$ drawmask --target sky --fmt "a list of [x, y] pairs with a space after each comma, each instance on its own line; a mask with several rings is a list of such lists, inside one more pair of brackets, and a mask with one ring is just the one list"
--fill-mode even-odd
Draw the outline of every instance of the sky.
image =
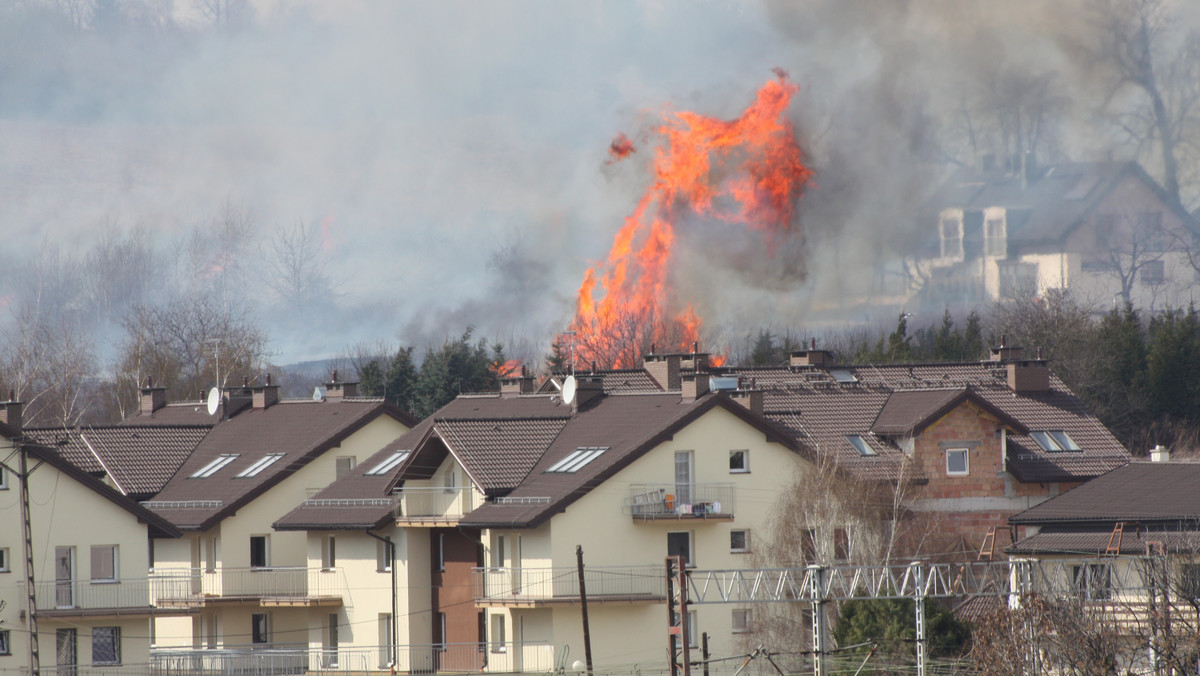
[[[665, 110], [690, 110], [721, 117], [736, 117], [778, 66], [802, 87], [791, 112], [826, 197], [808, 200], [805, 248], [785, 249], [787, 260], [747, 266], [715, 240], [680, 253], [709, 324], [725, 327], [724, 341], [753, 326], [802, 324], [815, 304], [838, 301], [866, 276], [858, 251], [880, 251], [922, 235], [889, 215], [941, 178], [935, 171], [907, 176], [906, 164], [930, 102], [954, 97], [934, 84], [960, 81], [989, 59], [1075, 69], [1061, 30], [1076, 3], [908, 1], [894, 2], [665, 1], [581, 2], [505, 0], [495, 2], [263, 1], [232, 25], [208, 25], [197, 1], [117, 0], [124, 20], [105, 24], [97, 0], [5, 0], [0, 23], [0, 224], [9, 261], [33, 255], [48, 244], [85, 247], [106, 222], [168, 237], [208, 223], [224, 203], [235, 202], [253, 213], [261, 248], [275, 229], [300, 222], [320, 224], [322, 260], [335, 287], [336, 323], [277, 324], [272, 338], [279, 360], [325, 357], [358, 340], [395, 339], [419, 345], [457, 334], [470, 324], [493, 336], [525, 334], [537, 345], [569, 322], [583, 271], [606, 256], [613, 236], [646, 187], [648, 154], [618, 165], [606, 164], [609, 142], [620, 132], [644, 138]], [[62, 6], [93, 12], [80, 30], [63, 27]], [[1069, 134], [1068, 144], [1087, 146], [1086, 134]]]

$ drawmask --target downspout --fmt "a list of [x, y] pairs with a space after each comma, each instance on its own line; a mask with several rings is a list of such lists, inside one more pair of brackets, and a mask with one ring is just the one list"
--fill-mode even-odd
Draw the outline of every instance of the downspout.
[[1000, 450], [1001, 452], [1001, 463], [1002, 471], [1007, 472], [1007, 430], [1004, 426], [1000, 428], [1001, 436]]
[[392, 642], [391, 651], [391, 673], [396, 673], [396, 666], [398, 658], [398, 595], [395, 546], [390, 536], [381, 536], [365, 530], [365, 534], [385, 544], [385, 549], [389, 562], [389, 567], [391, 575], [392, 619], [391, 638]]

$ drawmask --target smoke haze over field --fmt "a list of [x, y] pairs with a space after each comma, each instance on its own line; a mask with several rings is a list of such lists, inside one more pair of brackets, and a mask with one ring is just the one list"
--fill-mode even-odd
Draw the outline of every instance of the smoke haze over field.
[[[906, 214], [955, 161], [966, 161], [954, 112], [1000, 66], [1056, 74], [1070, 104], [1049, 154], [1076, 159], [1133, 152], [1112, 142], [1111, 130], [1090, 121], [1104, 93], [1103, 73], [1088, 67], [1084, 2], [703, 2], [261, 2], [212, 22], [204, 7], [240, 8], [238, 1], [10, 0], [0, 10], [0, 263], [0, 306], [24, 301], [17, 271], [46, 252], [48, 243], [83, 256], [99, 234], [143, 229], [160, 252], [184, 251], [196, 227], [210, 233], [228, 204], [250, 216], [251, 230], [238, 248], [241, 276], [235, 278], [265, 322], [278, 361], [328, 356], [357, 341], [396, 338], [419, 346], [476, 325], [482, 335], [526, 334], [541, 346], [570, 320], [583, 271], [606, 255], [613, 236], [645, 187], [648, 134], [666, 107], [731, 118], [743, 110], [777, 65], [802, 87], [789, 109], [818, 178], [800, 210], [809, 239], [802, 248], [785, 244], [775, 259], [715, 235], [686, 237], [677, 282], [693, 287], [696, 306], [718, 340], [732, 340], [752, 326], [809, 322], [814, 297], [824, 304], [861, 293], [882, 293], [889, 277], [877, 260], [914, 242], [915, 226]], [[303, 311], [285, 309], [267, 285], [274, 233], [299, 223], [310, 228], [320, 247], [305, 273], [325, 280]], [[640, 150], [618, 165], [607, 165], [609, 143], [618, 132], [629, 134]], [[205, 277], [162, 284], [154, 293], [186, 293], [190, 283], [216, 283]], [[164, 278], [180, 274], [179, 256], [167, 252], [157, 259]], [[1200, 11], [1179, 2], [1181, 27], [1200, 25]]]

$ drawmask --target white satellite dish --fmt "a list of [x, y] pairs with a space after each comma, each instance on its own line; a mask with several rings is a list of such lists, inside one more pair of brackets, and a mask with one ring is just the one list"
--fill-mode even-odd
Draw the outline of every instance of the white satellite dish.
[[574, 376], [567, 376], [562, 385], [562, 399], [565, 404], [572, 404], [575, 398], [577, 389], [577, 382]]
[[215, 415], [219, 407], [220, 401], [220, 393], [218, 387], [213, 387], [209, 392], [207, 397], [206, 404], [207, 411], [210, 416]]
[[316, 386], [313, 393], [312, 397], [314, 401], [321, 401], [324, 399], [322, 391], [320, 386]]

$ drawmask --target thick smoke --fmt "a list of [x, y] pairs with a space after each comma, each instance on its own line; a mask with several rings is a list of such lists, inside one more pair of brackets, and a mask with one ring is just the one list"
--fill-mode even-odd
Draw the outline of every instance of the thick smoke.
[[[638, 142], [664, 106], [733, 118], [778, 65], [803, 87], [791, 107], [818, 184], [801, 203], [805, 242], [784, 243], [774, 257], [725, 235], [688, 237], [677, 276], [711, 328], [733, 335], [751, 327], [862, 318], [843, 308], [853, 296], [887, 293], [899, 272], [881, 262], [926, 235], [911, 216], [921, 197], [956, 162], [970, 161], [955, 112], [978, 99], [999, 66], [1054, 74], [1071, 104], [1051, 146], [1058, 156], [1082, 159], [1111, 150], [1109, 131], [1087, 123], [1103, 90], [1104, 73], [1088, 67], [1084, 2], [963, 3], [946, 0], [727, 3], [379, 2], [246, 3], [235, 0], [16, 0], [0, 8], [0, 218], [4, 226], [3, 259], [10, 271], [52, 246], [84, 257], [101, 232], [127, 234], [139, 228], [153, 248], [151, 279], [173, 277], [170, 285], [141, 281], [142, 290], [233, 282], [266, 320], [278, 361], [325, 356], [356, 342], [393, 336], [417, 345], [476, 326], [479, 334], [544, 333], [567, 325], [583, 270], [606, 255], [613, 234], [644, 189], [646, 152], [607, 166], [609, 140], [622, 130]], [[280, 269], [267, 263], [275, 233], [298, 224], [318, 233], [323, 296], [290, 309], [262, 279]], [[209, 278], [181, 263], [195, 232], [212, 234], [229, 203], [251, 216], [235, 279], [221, 270]], [[20, 299], [15, 273], [0, 274], [0, 306]], [[1182, 20], [1196, 26], [1198, 11], [1179, 3]], [[235, 8], [214, 22], [203, 8]]]

